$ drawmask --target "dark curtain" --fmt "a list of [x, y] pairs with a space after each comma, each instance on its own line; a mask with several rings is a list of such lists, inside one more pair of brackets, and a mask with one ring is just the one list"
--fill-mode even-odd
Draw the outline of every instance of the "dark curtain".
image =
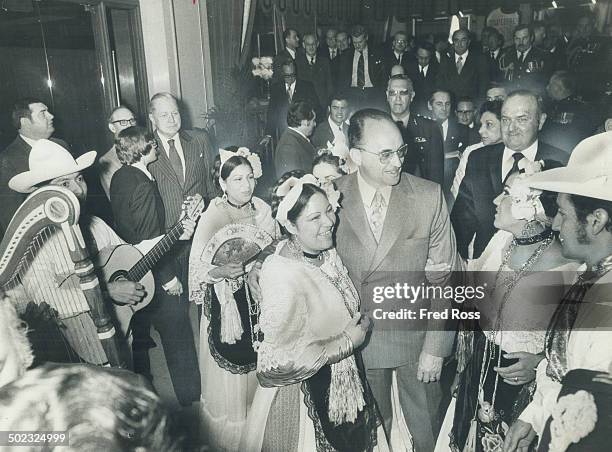
[[[247, 145], [245, 105], [252, 85], [249, 75], [251, 67], [250, 56], [250, 48], [253, 25], [254, 15], [258, 0], [251, 0], [251, 8], [248, 15], [248, 20], [243, 25], [245, 14], [245, 5], [248, 3], [243, 0], [207, 0], [207, 6], [214, 95], [215, 100], [218, 141], [219, 146], [240, 145]], [[244, 47], [241, 48], [241, 41], [243, 26], [247, 27]]]

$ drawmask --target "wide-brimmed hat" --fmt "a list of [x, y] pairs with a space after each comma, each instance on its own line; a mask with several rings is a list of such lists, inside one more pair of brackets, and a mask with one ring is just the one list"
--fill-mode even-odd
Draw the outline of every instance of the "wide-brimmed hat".
[[533, 188], [550, 191], [571, 194], [605, 200], [612, 201], [612, 132], [606, 132], [584, 139], [574, 149], [566, 167], [552, 169], [537, 173], [525, 179], [524, 183]]
[[10, 180], [8, 185], [12, 190], [23, 193], [31, 193], [37, 188], [35, 187], [43, 182], [84, 170], [93, 164], [97, 155], [96, 151], [91, 151], [84, 154], [75, 160], [68, 150], [53, 141], [42, 139], [36, 142], [30, 151], [29, 160], [29, 171], [24, 172], [16, 175]]

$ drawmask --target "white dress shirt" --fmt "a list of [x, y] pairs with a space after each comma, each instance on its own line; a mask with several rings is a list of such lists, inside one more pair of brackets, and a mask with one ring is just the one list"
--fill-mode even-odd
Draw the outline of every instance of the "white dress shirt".
[[183, 180], [185, 173], [185, 159], [184, 154], [179, 136], [179, 133], [175, 134], [173, 137], [167, 138], [158, 133], [159, 137], [164, 151], [169, 160], [169, 147], [168, 140], [173, 139], [174, 141], [174, 145], [180, 158], [182, 166], [183, 172]]
[[408, 111], [405, 116], [401, 117], [399, 117], [395, 115], [392, 113], [392, 118], [395, 122], [400, 121], [402, 122], [404, 127], [407, 127], [410, 117], [410, 111]]
[[[368, 51], [367, 46], [362, 52], [364, 60], [364, 81], [365, 79], [364, 87], [369, 88], [374, 87], [370, 79], [369, 74]], [[357, 72], [358, 62], [360, 57], [360, 53], [355, 49], [352, 68], [352, 76], [351, 87], [358, 87], [357, 80]]]
[[531, 49], [531, 46], [528, 50], [523, 53], [523, 57], [521, 61], [520, 58], [520, 53], [517, 49], [517, 60], [519, 60], [519, 62], [524, 62], [527, 57], [527, 56]]
[[429, 65], [425, 66], [419, 66], [419, 69], [423, 76], [424, 77], [428, 76], [427, 75], [427, 73], [429, 66]]
[[397, 60], [398, 60], [399, 64], [403, 63], [402, 62], [402, 59], [404, 54], [402, 52], [401, 54], [394, 51], [394, 55]]
[[448, 119], [441, 124], [443, 139], [443, 141], [446, 141], [446, 139], [448, 131]]
[[287, 47], [286, 48], [287, 51], [291, 56], [295, 61], [296, 55], [296, 51], [291, 49]]
[[34, 144], [39, 140], [35, 140], [24, 136], [25, 135], [20, 134], [19, 135], [26, 143], [32, 147], [34, 146]]
[[[503, 155], [502, 166], [502, 181], [504, 181], [512, 168], [514, 161], [513, 154], [516, 152], [506, 147], [505, 147]], [[534, 162], [538, 147], [538, 139], [529, 147], [522, 151], [522, 153], [529, 162]]]
[[454, 53], [455, 59], [455, 65], [456, 65], [460, 57], [462, 58], [462, 67], [464, 66], [468, 56], [469, 52], [469, 50], [465, 50], [467, 51], [461, 55], [459, 55], [456, 53]]
[[335, 144], [342, 142], [348, 145], [346, 137], [343, 130], [342, 129], [342, 125], [338, 126], [328, 115], [328, 123], [334, 137], [333, 142]]
[[[359, 171], [358, 170], [357, 176], [358, 182], [358, 186], [363, 203], [368, 222], [372, 230], [374, 229], [372, 223], [372, 215], [373, 211], [372, 204], [374, 198], [377, 190], [364, 180]], [[381, 216], [385, 219], [389, 204], [392, 188], [391, 186], [385, 186], [378, 190], [385, 200], [385, 204], [383, 207]]]
[[290, 92], [290, 93], [289, 97], [291, 101], [292, 99], [295, 91], [296, 81], [295, 79], [289, 86], [286, 84], [285, 83], [285, 88], [286, 92], [288, 89]]

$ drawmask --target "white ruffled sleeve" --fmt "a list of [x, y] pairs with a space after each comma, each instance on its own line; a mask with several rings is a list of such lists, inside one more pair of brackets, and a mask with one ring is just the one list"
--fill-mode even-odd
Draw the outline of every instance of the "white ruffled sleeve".
[[285, 259], [273, 255], [267, 259], [261, 270], [260, 283], [262, 294], [260, 325], [264, 338], [258, 352], [257, 374], [262, 386], [282, 386], [297, 383], [315, 374], [328, 360], [324, 345], [319, 341], [313, 340], [308, 328], [308, 313], [306, 303], [308, 292], [295, 280], [301, 277]]

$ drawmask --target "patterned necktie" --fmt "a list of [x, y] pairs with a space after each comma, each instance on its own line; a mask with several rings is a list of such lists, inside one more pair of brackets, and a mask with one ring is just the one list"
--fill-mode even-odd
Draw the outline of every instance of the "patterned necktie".
[[176, 148], [174, 139], [168, 139], [169, 151], [169, 159], [172, 167], [181, 185], [185, 184], [184, 183], [183, 166], [180, 157]]
[[463, 57], [461, 56], [459, 56], [456, 63], [457, 70], [458, 74], [462, 74], [461, 73], [463, 66]]
[[334, 59], [336, 55], [336, 50], [334, 49], [330, 49], [331, 54], [330, 55], [330, 59]]
[[365, 69], [364, 56], [362, 52], [359, 52], [360, 54], [358, 61], [357, 68], [357, 85], [359, 88], [363, 88], [365, 84]]
[[287, 94], [289, 102], [291, 103], [292, 100], [291, 85], [287, 85]]
[[524, 54], [523, 52], [519, 52], [518, 61], [520, 63], [522, 63], [524, 58]]
[[377, 190], [371, 204], [371, 210], [372, 208], [370, 223], [371, 221], [371, 228], [377, 242], [379, 242], [381, 237], [382, 232], [384, 223], [384, 219], [383, 210], [386, 204], [383, 195]]

